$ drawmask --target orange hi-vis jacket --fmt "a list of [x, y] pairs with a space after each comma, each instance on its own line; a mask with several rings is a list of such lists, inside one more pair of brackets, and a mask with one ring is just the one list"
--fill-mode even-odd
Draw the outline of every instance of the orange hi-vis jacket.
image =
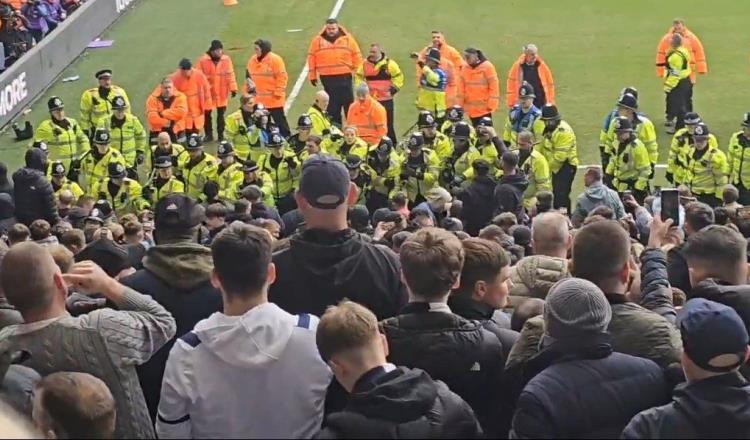
[[356, 99], [350, 106], [347, 113], [346, 122], [347, 126], [356, 126], [359, 137], [371, 145], [375, 145], [379, 143], [380, 139], [387, 134], [387, 116], [385, 108], [374, 98], [368, 95], [364, 101]]
[[[441, 60], [439, 66], [446, 74], [447, 80], [445, 92], [446, 96], [446, 107], [448, 107], [459, 104], [458, 99], [458, 82], [461, 69], [465, 64], [459, 51], [448, 44], [442, 36], [442, 44], [439, 49], [441, 56]], [[425, 62], [427, 53], [431, 46], [426, 46], [419, 54], [418, 59]], [[417, 87], [419, 87], [422, 73], [421, 69], [417, 65], [416, 72]]]
[[202, 71], [193, 68], [189, 77], [184, 76], [179, 68], [171, 77], [176, 89], [186, 95], [188, 107], [188, 113], [186, 117], [186, 128], [190, 130], [203, 130], [205, 120], [204, 113], [213, 108], [213, 103], [211, 97], [211, 91], [209, 83]]
[[286, 89], [288, 81], [288, 76], [283, 59], [277, 53], [269, 52], [259, 60], [257, 55], [253, 55], [248, 61], [246, 68], [256, 88], [256, 94], [255, 101], [262, 104], [267, 108], [277, 108], [284, 107], [286, 96]]
[[174, 135], [186, 129], [186, 123], [185, 119], [188, 112], [187, 98], [183, 93], [176, 91], [169, 99], [164, 100], [161, 95], [161, 86], [157, 86], [147, 99], [146, 106], [146, 114], [149, 125], [149, 131], [154, 132], [171, 131]]
[[[709, 73], [705, 54], [703, 46], [699, 38], [692, 32], [686, 28], [683, 36], [682, 46], [686, 48], [692, 56], [690, 66], [692, 70], [690, 77], [692, 83], [696, 83], [696, 73], [705, 74]], [[666, 64], [666, 55], [670, 52], [671, 42], [671, 38], [674, 33], [671, 28], [663, 37], [659, 43], [656, 56], [656, 72], [658, 77], [664, 77], [664, 64]]]
[[308, 79], [315, 80], [319, 76], [323, 76], [351, 74], [352, 76], [363, 60], [360, 49], [353, 35], [348, 32], [344, 27], [339, 26], [341, 35], [332, 43], [325, 38], [325, 26], [312, 40], [309, 47], [307, 63], [309, 68]]
[[228, 105], [229, 95], [238, 90], [233, 63], [230, 57], [226, 55], [222, 55], [218, 62], [214, 62], [209, 54], [205, 54], [198, 59], [197, 67], [205, 76], [208, 81], [211, 91], [212, 109], [218, 107], [225, 107]]
[[461, 70], [458, 83], [458, 97], [459, 105], [463, 106], [465, 112], [469, 117], [474, 118], [496, 111], [499, 105], [499, 80], [495, 69], [492, 63], [488, 60], [484, 60], [475, 67], [464, 65]]
[[[506, 96], [506, 105], [510, 108], [518, 103], [518, 93], [520, 88], [524, 81], [523, 75], [522, 64], [525, 63], [525, 55], [521, 55], [514, 63], [511, 67], [508, 73]], [[555, 88], [551, 70], [541, 57], [537, 55], [538, 70], [539, 78], [543, 87], [547, 104], [555, 104]]]

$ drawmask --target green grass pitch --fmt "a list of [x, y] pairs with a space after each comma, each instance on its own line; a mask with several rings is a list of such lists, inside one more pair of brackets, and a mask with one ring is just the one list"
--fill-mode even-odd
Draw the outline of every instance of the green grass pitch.
[[[632, 85], [639, 89], [641, 109], [649, 115], [659, 130], [660, 164], [665, 162], [670, 137], [663, 133], [664, 95], [654, 67], [656, 45], [675, 17], [682, 17], [703, 42], [709, 65], [709, 75], [699, 77], [695, 90], [695, 108], [715, 132], [723, 149], [731, 133], [738, 130], [742, 114], [750, 109], [748, 87], [750, 83], [750, 27], [746, 25], [747, 5], [743, 0], [683, 0], [610, 2], [595, 0], [543, 0], [534, 2], [514, 0], [440, 0], [380, 1], [346, 0], [338, 18], [356, 37], [364, 53], [372, 41], [382, 43], [388, 55], [400, 64], [407, 77], [406, 87], [396, 98], [397, 132], [404, 132], [415, 120], [414, 100], [416, 92], [413, 63], [408, 54], [427, 45], [431, 29], [443, 30], [449, 43], [460, 50], [470, 45], [481, 48], [497, 68], [504, 96], [508, 68], [519, 54], [523, 44], [533, 42], [552, 69], [557, 87], [557, 103], [563, 116], [576, 130], [581, 164], [598, 164], [598, 134], [604, 115], [611, 110], [621, 87]], [[36, 125], [46, 114], [46, 100], [56, 94], [66, 101], [68, 116], [77, 118], [81, 91], [96, 84], [93, 73], [102, 68], [114, 69], [114, 82], [127, 90], [136, 114], [143, 118], [145, 100], [161, 77], [173, 71], [181, 57], [197, 58], [215, 37], [221, 39], [234, 62], [239, 81], [243, 79], [245, 62], [252, 53], [252, 42], [259, 37], [271, 39], [274, 50], [284, 58], [290, 76], [288, 94], [303, 67], [309, 42], [332, 10], [335, 0], [283, 0], [272, 2], [241, 0], [236, 7], [223, 7], [221, 0], [142, 0], [102, 37], [116, 40], [112, 48], [87, 50], [61, 76], [81, 75], [80, 81], [54, 84], [32, 107], [27, 117]], [[12, 169], [21, 165], [25, 143], [15, 143], [10, 129], [0, 137], [0, 158]], [[314, 90], [307, 81], [288, 113], [290, 124], [309, 106]], [[504, 120], [507, 111], [502, 107], [495, 120]]]

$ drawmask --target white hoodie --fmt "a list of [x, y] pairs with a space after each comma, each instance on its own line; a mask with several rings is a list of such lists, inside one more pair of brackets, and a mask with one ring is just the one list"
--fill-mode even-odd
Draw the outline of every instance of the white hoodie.
[[325, 396], [333, 375], [318, 353], [315, 338], [318, 318], [305, 314], [293, 316], [272, 303], [266, 303], [252, 309], [243, 315], [234, 317], [216, 313], [198, 323], [193, 331], [179, 338], [169, 355], [163, 380], [156, 427], [158, 438], [309, 438], [319, 431], [322, 422]]

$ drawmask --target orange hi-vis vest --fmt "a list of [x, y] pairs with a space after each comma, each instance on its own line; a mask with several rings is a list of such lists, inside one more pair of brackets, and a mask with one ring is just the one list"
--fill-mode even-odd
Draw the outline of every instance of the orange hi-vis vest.
[[387, 115], [385, 109], [376, 99], [371, 96], [367, 96], [364, 101], [355, 100], [348, 109], [346, 121], [347, 125], [356, 127], [359, 136], [370, 145], [374, 145], [378, 143], [382, 137], [387, 134]]
[[459, 101], [468, 116], [472, 118], [478, 117], [496, 111], [499, 105], [499, 83], [497, 74], [495, 69], [491, 62], [485, 60], [475, 67], [465, 66], [461, 69], [459, 84]]
[[341, 35], [333, 42], [328, 41], [325, 37], [325, 27], [311, 41], [308, 52], [308, 69], [309, 67], [308, 80], [316, 80], [318, 75], [323, 76], [353, 74], [362, 62], [362, 55], [359, 47], [353, 36], [345, 29], [339, 25]]
[[186, 129], [185, 119], [188, 112], [187, 101], [186, 96], [177, 90], [169, 99], [163, 99], [161, 95], [161, 86], [157, 86], [147, 99], [146, 108], [146, 114], [149, 125], [149, 130], [152, 132], [171, 131], [172, 134], [176, 134]]
[[188, 113], [186, 117], [186, 128], [192, 130], [201, 130], [204, 128], [205, 118], [204, 113], [213, 108], [210, 85], [203, 72], [197, 69], [193, 68], [190, 76], [186, 77], [179, 70], [172, 74], [171, 78], [176, 89], [185, 94], [188, 106]]
[[251, 79], [255, 83], [256, 91], [255, 101], [262, 104], [267, 108], [277, 108], [284, 107], [286, 96], [286, 89], [288, 81], [288, 76], [283, 59], [278, 55], [272, 52], [268, 52], [259, 60], [256, 54], [249, 59], [246, 67]]
[[218, 62], [214, 62], [210, 55], [205, 54], [197, 61], [197, 67], [206, 77], [210, 87], [212, 102], [212, 109], [218, 107], [227, 107], [229, 96], [232, 92], [236, 92], [238, 88], [235, 76], [234, 67], [231, 58], [226, 55], [222, 55]]
[[377, 69], [375, 67], [375, 63], [366, 60], [363, 65], [364, 69], [364, 77], [370, 90], [371, 95], [378, 101], [384, 101], [393, 99], [390, 89], [392, 85], [391, 74], [389, 73], [387, 63], [383, 65], [383, 68]]

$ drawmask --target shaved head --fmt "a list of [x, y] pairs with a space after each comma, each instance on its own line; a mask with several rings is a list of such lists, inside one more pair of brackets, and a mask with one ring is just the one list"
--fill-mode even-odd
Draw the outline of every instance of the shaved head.
[[566, 217], [559, 213], [553, 212], [543, 213], [534, 218], [532, 225], [532, 235], [533, 247], [535, 254], [551, 256], [555, 257], [566, 254], [571, 240], [568, 221]]
[[56, 278], [61, 281], [59, 269], [52, 257], [44, 248], [33, 242], [25, 242], [12, 247], [6, 255], [0, 267], [0, 282], [7, 300], [22, 314], [36, 310], [43, 310], [50, 306], [58, 289]]

